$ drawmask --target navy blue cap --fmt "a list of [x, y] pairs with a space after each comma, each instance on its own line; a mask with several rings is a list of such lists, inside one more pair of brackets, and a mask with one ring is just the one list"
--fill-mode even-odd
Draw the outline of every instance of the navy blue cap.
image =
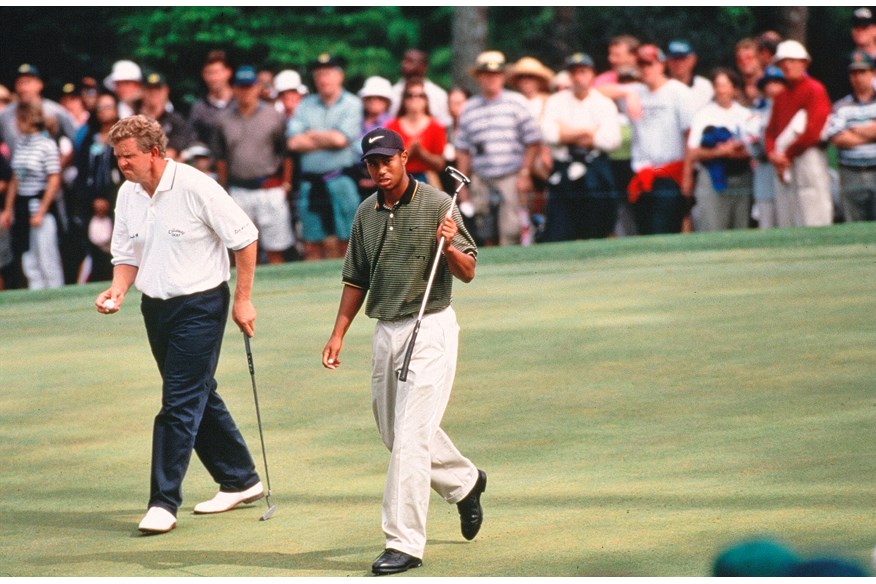
[[159, 72], [153, 71], [147, 74], [143, 80], [144, 87], [149, 88], [154, 88], [167, 86], [167, 81], [165, 76]]
[[593, 59], [587, 54], [582, 52], [578, 52], [571, 55], [565, 59], [565, 68], [570, 69], [576, 67], [587, 67], [595, 69], [595, 65]]
[[873, 13], [869, 7], [862, 7], [855, 10], [852, 15], [852, 27], [865, 27], [870, 25], [876, 23]]
[[255, 68], [249, 65], [241, 65], [236, 71], [233, 78], [232, 84], [236, 86], [254, 86], [257, 82], [257, 76]]
[[667, 47], [667, 56], [671, 58], [674, 57], [684, 57], [694, 53], [693, 49], [688, 41], [679, 39], [677, 39], [670, 42]]
[[321, 53], [316, 59], [316, 60], [309, 65], [309, 69], [313, 71], [320, 68], [329, 67], [344, 69], [345, 64], [345, 60], [341, 57], [326, 53]]
[[863, 51], [857, 50], [852, 52], [849, 58], [847, 69], [848, 71], [859, 70], [871, 70], [876, 68], [873, 58]]
[[363, 154], [361, 158], [362, 161], [371, 156], [383, 156], [390, 157], [406, 149], [402, 138], [399, 134], [392, 130], [380, 127], [373, 130], [368, 133], [362, 138], [361, 147]]
[[18, 67], [16, 77], [27, 76], [32, 76], [37, 78], [41, 78], [41, 75], [36, 67], [28, 63], [24, 63]]

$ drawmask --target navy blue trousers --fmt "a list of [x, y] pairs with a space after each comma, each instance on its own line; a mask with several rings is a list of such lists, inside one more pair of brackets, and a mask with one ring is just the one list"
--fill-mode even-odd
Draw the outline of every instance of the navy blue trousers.
[[688, 210], [685, 199], [678, 185], [674, 180], [666, 178], [659, 178], [654, 181], [652, 191], [642, 193], [634, 206], [634, 212], [638, 233], [642, 235], [681, 233], [683, 220]]
[[218, 393], [215, 375], [228, 314], [230, 293], [226, 283], [212, 290], [165, 300], [142, 296], [141, 308], [151, 349], [162, 377], [162, 407], [154, 421], [151, 476], [150, 506], [162, 507], [175, 514], [182, 501], [182, 483], [194, 450], [222, 491], [240, 491], [252, 486], [259, 481], [252, 457], [235, 423]]

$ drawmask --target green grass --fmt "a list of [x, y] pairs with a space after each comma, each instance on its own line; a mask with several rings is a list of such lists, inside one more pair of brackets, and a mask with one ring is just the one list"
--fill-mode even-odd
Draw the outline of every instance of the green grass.
[[[874, 438], [876, 353], [876, 224], [857, 224], [827, 228], [651, 237], [482, 250], [475, 282], [456, 286], [454, 303], [462, 328], [458, 377], [443, 426], [466, 455], [489, 473], [484, 529], [471, 544], [460, 538], [455, 508], [433, 495], [425, 564], [411, 576], [705, 576], [717, 551], [744, 537], [768, 534], [807, 554], [831, 553], [869, 564], [876, 499]], [[148, 496], [151, 421], [159, 406], [159, 383], [133, 292], [119, 315], [104, 318], [92, 309], [98, 286], [0, 294], [0, 465], [0, 576], [363, 576], [382, 549], [380, 502], [387, 458], [371, 417], [369, 379], [371, 321], [360, 315], [347, 336], [341, 369], [330, 373], [320, 366], [320, 354], [334, 320], [340, 293], [340, 261], [258, 268], [255, 300], [259, 314], [253, 349], [276, 514], [269, 522], [258, 522], [265, 502], [216, 516], [192, 516], [191, 507], [214, 493], [214, 485], [196, 459], [189, 468], [177, 530], [167, 535], [141, 538], [135, 530]], [[229, 324], [218, 374], [221, 390], [262, 468], [252, 395], [241, 335]]]

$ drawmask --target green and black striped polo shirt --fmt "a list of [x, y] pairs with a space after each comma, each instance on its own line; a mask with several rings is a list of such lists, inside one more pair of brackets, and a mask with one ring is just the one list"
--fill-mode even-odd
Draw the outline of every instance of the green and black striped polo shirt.
[[[342, 273], [343, 283], [368, 291], [365, 307], [367, 317], [390, 321], [417, 315], [420, 309], [437, 248], [436, 234], [438, 226], [447, 213], [452, 198], [445, 193], [411, 178], [410, 185], [399, 202], [391, 210], [385, 206], [382, 192], [373, 193], [359, 206], [354, 221]], [[441, 257], [426, 307], [426, 313], [443, 309], [450, 305], [453, 277], [447, 266], [446, 258]], [[465, 228], [458, 208], [454, 204], [453, 217], [460, 230], [451, 243], [455, 248], [477, 257], [477, 247], [471, 235]]]

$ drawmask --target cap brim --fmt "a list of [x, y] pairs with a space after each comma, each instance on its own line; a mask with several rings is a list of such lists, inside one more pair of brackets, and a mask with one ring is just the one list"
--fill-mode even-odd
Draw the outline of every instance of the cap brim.
[[375, 156], [391, 157], [398, 153], [403, 151], [395, 148], [375, 148], [370, 150], [359, 159], [364, 162], [368, 158]]

